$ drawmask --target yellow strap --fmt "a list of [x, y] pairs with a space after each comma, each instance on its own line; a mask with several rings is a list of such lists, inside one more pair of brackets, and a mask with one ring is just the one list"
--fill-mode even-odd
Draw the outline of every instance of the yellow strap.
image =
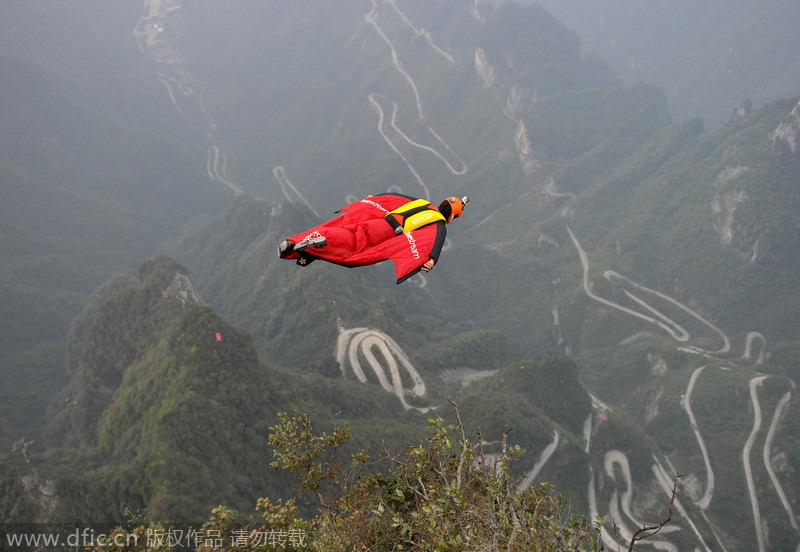
[[401, 214], [405, 212], [416, 208], [425, 206], [429, 204], [428, 200], [422, 199], [417, 199], [405, 204], [390, 212], [390, 214]]
[[408, 216], [405, 213], [421, 207], [425, 207], [431, 203], [423, 199], [419, 199], [408, 203], [390, 212], [389, 214], [396, 214], [402, 216], [404, 221], [403, 228], [404, 233], [410, 232], [422, 226], [433, 223], [438, 220], [447, 221], [442, 214], [436, 209], [427, 209], [418, 213]]

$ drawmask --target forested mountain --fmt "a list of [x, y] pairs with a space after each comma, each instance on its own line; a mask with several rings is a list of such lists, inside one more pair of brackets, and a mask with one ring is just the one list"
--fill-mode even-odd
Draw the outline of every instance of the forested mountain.
[[[0, 281], [0, 327], [2, 331], [0, 357], [8, 370], [9, 385], [3, 387], [3, 403], [15, 405], [2, 413], [21, 434], [36, 433], [43, 420], [43, 399], [63, 383], [63, 341], [70, 319], [78, 314], [89, 293], [119, 269], [144, 261], [162, 239], [197, 213], [216, 211], [227, 200], [218, 188], [210, 185], [202, 170], [203, 155], [191, 144], [152, 128], [134, 126], [96, 104], [83, 88], [24, 59], [0, 56], [0, 109], [3, 114], [0, 161], [3, 183], [0, 217], [2, 228], [2, 277]], [[0, 430], [6, 443], [16, 431], [4, 428]]]
[[[75, 5], [77, 41], [59, 11], [48, 13], [46, 0], [8, 2], [0, 12], [16, 25], [2, 40], [4, 67], [18, 78], [0, 80], [3, 132], [3, 376], [8, 380], [0, 427], [5, 445], [3, 521], [122, 521], [127, 508], [143, 510], [153, 520], [201, 522], [217, 503], [247, 511], [259, 496], [289, 497], [291, 482], [271, 470], [266, 435], [278, 412], [302, 409], [325, 429], [347, 419], [354, 435], [349, 447], [374, 452], [422, 439], [428, 416], [453, 417], [448, 398], [457, 403], [466, 429], [480, 428], [488, 448], [504, 431], [522, 450], [513, 471], [521, 487], [549, 480], [584, 514], [607, 516], [605, 546], [627, 541], [638, 526], [665, 518], [672, 475], [682, 473], [671, 530], [657, 538], [661, 548], [713, 550], [790, 550], [799, 543], [797, 410], [800, 210], [799, 97], [753, 106], [742, 97], [728, 107], [730, 119], [708, 131], [701, 118], [674, 123], [666, 93], [653, 83], [624, 84], [598, 56], [581, 56], [581, 38], [542, 7], [462, 1], [246, 2], [234, 9], [228, 3], [148, 0], [143, 14], [111, 10], [95, 0]], [[276, 257], [279, 240], [312, 226], [356, 198], [394, 190], [436, 201], [447, 195], [470, 196], [464, 216], [450, 226], [446, 247], [434, 271], [396, 286], [390, 264], [350, 270], [320, 262], [303, 268]], [[46, 39], [78, 48], [76, 62], [45, 52]]]

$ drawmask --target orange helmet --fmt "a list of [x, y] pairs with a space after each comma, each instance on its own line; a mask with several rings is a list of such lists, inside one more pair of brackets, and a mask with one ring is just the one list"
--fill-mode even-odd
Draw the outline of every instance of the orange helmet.
[[460, 199], [456, 197], [449, 197], [442, 201], [439, 206], [438, 209], [445, 218], [447, 224], [460, 217], [463, 211], [463, 207], [470, 201], [466, 195], [464, 198]]

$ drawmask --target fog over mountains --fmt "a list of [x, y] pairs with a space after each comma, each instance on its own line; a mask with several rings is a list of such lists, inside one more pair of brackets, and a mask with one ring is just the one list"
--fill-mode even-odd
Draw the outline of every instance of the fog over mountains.
[[[795, 385], [800, 375], [800, 218], [800, 72], [797, 65], [796, 6], [788, 2], [690, 2], [490, 3], [473, 0], [369, 0], [280, 2], [151, 0], [122, 6], [100, 1], [9, 0], [0, 7], [0, 175], [0, 365], [5, 383], [0, 408], [2, 522], [121, 521], [127, 508], [144, 510], [152, 519], [196, 521], [221, 502], [246, 511], [261, 496], [291, 496], [289, 482], [270, 471], [266, 432], [278, 411], [302, 408], [323, 425], [347, 418], [359, 448], [418, 441], [429, 415], [450, 416], [449, 398], [457, 402], [467, 427], [495, 436], [512, 427], [509, 439], [523, 447], [515, 472], [521, 487], [549, 480], [583, 513], [608, 517], [602, 542], [613, 549], [641, 525], [664, 519], [674, 472], [683, 474], [670, 529], [643, 547], [671, 550], [793, 550], [800, 546], [800, 446]], [[320, 262], [303, 268], [276, 258], [279, 240], [320, 222], [351, 201], [387, 190], [438, 201], [447, 195], [470, 196], [464, 216], [453, 224], [436, 270], [396, 286], [390, 264], [350, 270]]]
[[702, 116], [707, 128], [716, 128], [730, 117], [731, 107], [749, 98], [756, 106], [796, 94], [800, 65], [795, 54], [800, 48], [800, 39], [788, 30], [799, 9], [792, 1], [775, 0], [758, 4], [746, 1], [707, 2], [703, 3], [685, 1], [643, 2], [628, 0], [598, 1], [560, 1], [542, 0], [541, 4], [568, 28], [575, 30], [582, 40], [582, 52], [597, 55], [608, 62], [616, 74], [628, 85], [640, 81], [657, 84], [667, 95], [671, 114], [676, 121]]

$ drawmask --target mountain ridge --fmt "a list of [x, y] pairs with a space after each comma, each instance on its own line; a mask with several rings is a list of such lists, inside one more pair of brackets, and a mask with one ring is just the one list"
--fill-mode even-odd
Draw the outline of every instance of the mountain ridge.
[[[114, 436], [129, 429], [148, 434], [140, 462], [174, 458], [207, 474], [190, 443], [173, 437], [188, 419], [206, 444], [203, 423], [261, 450], [248, 434], [205, 418], [188, 396], [196, 380], [173, 378], [186, 358], [203, 378], [235, 371], [232, 366], [201, 362], [169, 340], [183, 318], [215, 348], [217, 334], [206, 323], [238, 336], [231, 358], [243, 353], [252, 374], [263, 370], [252, 362], [253, 350], [285, 388], [279, 407], [302, 405], [327, 424], [341, 410], [362, 444], [416, 439], [425, 409], [462, 401], [470, 422], [496, 434], [511, 420], [525, 450], [519, 466], [546, 476], [588, 513], [613, 512], [624, 489], [633, 489], [633, 516], [616, 519], [620, 527], [659, 516], [660, 478], [672, 468], [692, 476], [677, 498], [686, 509], [669, 540], [684, 545], [758, 547], [753, 527], [767, 525], [769, 549], [790, 549], [799, 537], [790, 521], [797, 494], [792, 380], [797, 378], [797, 151], [797, 97], [752, 108], [745, 103], [725, 125], [708, 132], [699, 118], [672, 124], [665, 93], [650, 84], [623, 86], [598, 59], [581, 58], [574, 34], [539, 7], [491, 9], [455, 2], [347, 4], [342, 12], [317, 11], [318, 2], [277, 16], [254, 49], [241, 48], [259, 29], [256, 11], [230, 13], [240, 19], [215, 28], [222, 6], [208, 1], [180, 7], [162, 21], [185, 58], [159, 81], [162, 102], [188, 121], [145, 147], [141, 138], [158, 133], [119, 114], [99, 117], [131, 147], [126, 162], [110, 158], [92, 167], [67, 164], [116, 199], [102, 177], [114, 172], [146, 179], [143, 167], [158, 143], [174, 153], [174, 181], [163, 176], [168, 193], [141, 199], [160, 211], [126, 220], [159, 223], [148, 231], [166, 240], [154, 265], [168, 267], [150, 288], [135, 273], [110, 280], [75, 321], [64, 365], [56, 331], [40, 352], [15, 351], [37, 370], [22, 371], [34, 390], [50, 386], [53, 445], [41, 456], [74, 511], [118, 515], [127, 500], [165, 516], [170, 496], [192, 517], [184, 474], [170, 482], [165, 465], [123, 464], [132, 452]], [[465, 215], [450, 228], [448, 245], [434, 271], [396, 287], [388, 265], [352, 270], [321, 263], [302, 269], [276, 257], [279, 239], [318, 222], [354, 198], [388, 189], [433, 196], [463, 192], [473, 198]], [[197, 400], [229, 422], [275, 415], [250, 402], [245, 410], [226, 393]], [[174, 261], [187, 268], [197, 292], [210, 307], [189, 308], [163, 293], [175, 279]], [[35, 262], [3, 279], [10, 305], [25, 305], [22, 284], [50, 259], [31, 249]], [[540, 363], [570, 375], [547, 398], [539, 395], [533, 368]], [[382, 379], [367, 360], [385, 346], [397, 363], [400, 393], [385, 368]], [[201, 215], [179, 226], [169, 212], [199, 189], [212, 192], [180, 216]], [[516, 42], [503, 26], [526, 21], [543, 32]], [[752, 416], [760, 399], [764, 417], [776, 420], [775, 439], [768, 442], [766, 420], [755, 430]], [[31, 179], [37, 159], [15, 173], [19, 157], [2, 169]], [[302, 64], [281, 63], [275, 52], [292, 52], [303, 53]], [[128, 243], [114, 254], [130, 263], [131, 252], [150, 248]], [[769, 466], [789, 495], [789, 510], [779, 499]], [[574, 419], [560, 411], [567, 396], [581, 408]], [[230, 200], [231, 189], [220, 176], [249, 191]], [[4, 409], [10, 435], [21, 415]], [[182, 145], [179, 137], [191, 128], [205, 132]], [[43, 350], [56, 377], [42, 376]], [[145, 74], [159, 66], [142, 51]], [[111, 464], [99, 450], [120, 446]], [[282, 482], [271, 482], [262, 491], [283, 493]], [[160, 378], [177, 385], [168, 392], [152, 382]], [[222, 196], [229, 205], [222, 213], [210, 208]], [[71, 377], [69, 397], [54, 390]], [[99, 273], [111, 275], [122, 266], [109, 262]], [[544, 399], [554, 399], [556, 412], [542, 412]], [[25, 248], [7, 239], [9, 251], [25, 255]], [[224, 27], [240, 31], [228, 47]], [[747, 509], [751, 499], [761, 504], [761, 517]], [[549, 350], [570, 356], [540, 360]], [[131, 418], [113, 418], [113, 404]], [[97, 337], [87, 350], [80, 341], [88, 335]], [[629, 460], [630, 476], [623, 473], [621, 454]], [[296, 43], [281, 41], [299, 29]], [[138, 410], [144, 388], [152, 391]], [[220, 465], [231, 469], [223, 451]]]
[[[98, 522], [123, 522], [125, 509], [143, 509], [152, 521], [191, 522], [201, 520], [219, 501], [243, 511], [260, 496], [287, 495], [289, 482], [266, 469], [266, 428], [278, 411], [297, 407], [326, 418], [336, 410], [362, 432], [379, 432], [381, 445], [371, 441], [366, 434], [356, 434], [356, 442], [371, 448], [402, 442], [420, 433], [419, 421], [426, 419], [423, 414], [400, 416], [403, 400], [386, 403], [387, 393], [371, 378], [363, 383], [341, 371], [330, 375], [273, 368], [259, 359], [249, 333], [236, 329], [197, 299], [191, 302], [167, 292], [177, 280], [186, 288], [185, 270], [166, 256], [144, 263], [137, 279], [122, 275], [100, 290], [101, 295], [84, 315], [94, 320], [75, 333], [80, 361], [69, 386], [53, 402], [49, 411], [48, 443], [43, 453], [34, 453], [32, 462], [55, 489], [55, 505], [46, 516], [62, 523], [88, 518]], [[525, 364], [542, 378], [550, 371], [563, 372], [585, 409], [589, 398], [582, 394], [574, 365], [557, 355], [533, 361], [509, 361], [515, 366], [499, 373], [518, 379]], [[464, 366], [465, 359], [480, 370], [473, 351], [483, 349], [482, 340], [487, 340], [499, 356], [511, 357], [497, 337], [478, 332], [452, 344], [455, 359], [445, 352], [443, 365]], [[560, 420], [578, 428], [573, 402], [560, 405], [554, 396], [528, 412], [525, 424], [520, 422], [521, 436], [529, 433], [523, 427], [534, 417], [545, 427]], [[8, 498], [18, 512], [35, 510], [29, 494], [13, 487]], [[438, 392], [412, 401], [416, 405], [440, 405], [447, 400]], [[487, 431], [497, 431], [508, 419], [484, 420]], [[119, 320], [128, 327], [108, 325], [111, 320]], [[518, 388], [521, 404], [530, 404]], [[464, 404], [477, 400], [466, 394]], [[413, 391], [404, 391], [411, 401]], [[117, 351], [109, 361], [109, 351]]]

